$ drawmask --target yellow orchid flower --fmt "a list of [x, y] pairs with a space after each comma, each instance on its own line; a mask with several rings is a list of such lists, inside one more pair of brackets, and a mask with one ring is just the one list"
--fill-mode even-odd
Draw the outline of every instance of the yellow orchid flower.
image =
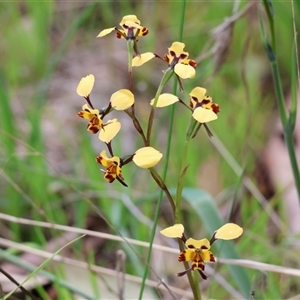
[[178, 261], [180, 262], [187, 261], [191, 261], [191, 267], [184, 271], [177, 274], [177, 276], [182, 276], [191, 271], [198, 270], [198, 271], [203, 279], [207, 279], [207, 276], [203, 272], [205, 268], [205, 261], [215, 262], [215, 258], [213, 254], [210, 250], [211, 246], [217, 239], [230, 240], [238, 238], [243, 232], [243, 229], [239, 226], [233, 223], [227, 223], [220, 228], [214, 232], [213, 236], [210, 241], [205, 238], [200, 240], [196, 240], [192, 238], [187, 239], [184, 235], [184, 226], [181, 224], [176, 224], [161, 231], [160, 233], [167, 237], [174, 238], [179, 238], [185, 243], [186, 249], [179, 254]]
[[148, 34], [148, 30], [147, 28], [140, 25], [141, 24], [140, 22], [135, 15], [126, 15], [128, 16], [124, 16], [119, 24], [120, 25], [122, 29], [117, 29], [116, 27], [112, 27], [107, 29], [102, 30], [98, 35], [97, 37], [102, 37], [107, 35], [113, 31], [116, 31], [116, 37], [119, 38], [124, 38], [127, 40], [135, 40], [138, 38], [136, 37], [144, 36]]
[[195, 70], [197, 65], [195, 61], [191, 59], [188, 59], [189, 53], [184, 51], [185, 44], [180, 42], [174, 42], [168, 50], [168, 54], [167, 54], [162, 58], [158, 55], [150, 52], [144, 53], [140, 55], [133, 58], [132, 63], [132, 67], [138, 67], [142, 65], [150, 60], [154, 57], [160, 58], [166, 62], [169, 66], [169, 67], [173, 68], [175, 73], [182, 79], [193, 78], [195, 77], [196, 72]]
[[210, 96], [206, 96], [206, 89], [201, 87], [196, 87], [191, 91], [190, 96], [190, 106], [193, 110], [193, 112], [192, 117], [200, 123], [206, 123], [217, 119], [218, 118], [217, 114], [220, 112], [220, 108], [218, 104], [212, 102], [212, 98]]
[[194, 60], [188, 59], [189, 53], [184, 51], [183, 50], [185, 46], [185, 44], [180, 42], [173, 42], [173, 43], [169, 49], [168, 47], [168, 52], [169, 53], [164, 56], [164, 60], [168, 63], [169, 66], [174, 68], [174, 72], [181, 78], [183, 79], [190, 78], [194, 78], [196, 73], [195, 69], [196, 67], [196, 63]]
[[87, 130], [92, 133], [95, 134], [104, 126], [102, 121], [101, 116], [98, 109], [92, 109], [87, 105], [89, 104], [84, 104], [82, 107], [82, 111], [78, 112], [77, 115], [78, 116], [85, 119], [89, 120], [89, 122], [87, 126]]
[[105, 171], [103, 170], [105, 174], [104, 175], [105, 180], [111, 183], [116, 179], [122, 184], [127, 187], [127, 185], [124, 181], [124, 179], [122, 176], [121, 161], [119, 157], [115, 156], [111, 157], [113, 158], [108, 158], [105, 150], [103, 150], [100, 154], [100, 155], [96, 157], [96, 161], [107, 169]]

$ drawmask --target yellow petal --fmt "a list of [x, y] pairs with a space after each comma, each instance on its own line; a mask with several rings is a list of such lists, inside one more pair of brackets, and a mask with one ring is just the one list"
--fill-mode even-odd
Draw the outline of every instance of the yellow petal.
[[237, 224], [231, 223], [227, 223], [216, 231], [215, 236], [217, 239], [229, 240], [237, 238], [243, 233], [243, 229], [239, 226]]
[[95, 80], [95, 78], [93, 74], [90, 74], [85, 77], [82, 78], [79, 83], [77, 87], [77, 93], [79, 96], [86, 97], [90, 94], [93, 88]]
[[[163, 107], [168, 106], [174, 104], [174, 103], [179, 101], [178, 97], [174, 96], [173, 94], [165, 93], [159, 96], [156, 107]], [[150, 103], [152, 106], [153, 104], [155, 99], [152, 99]]]
[[136, 151], [134, 157], [133, 156], [133, 161], [138, 167], [143, 168], [150, 168], [154, 166], [159, 162], [163, 155], [157, 150], [152, 147], [143, 147]]
[[185, 54], [188, 58], [189, 53], [188, 52], [184, 52], [183, 50], [185, 46], [185, 44], [180, 42], [173, 42], [170, 48], [168, 48], [170, 54], [170, 51], [172, 51], [176, 54], [175, 55], [177, 58], [180, 57], [181, 54]]
[[192, 238], [190, 238], [186, 240], [185, 244], [188, 248], [192, 248], [192, 245], [194, 248], [203, 249], [208, 249], [206, 250], [210, 249], [210, 242], [205, 238], [206, 239], [196, 240]]
[[121, 27], [125, 29], [124, 25], [126, 26], [126, 30], [128, 28], [135, 28], [139, 29], [143, 28], [143, 27], [136, 23], [132, 21], [127, 21], [124, 23], [120, 23], [121, 26], [123, 26]]
[[100, 154], [96, 159], [96, 160], [104, 166], [107, 167], [110, 165], [110, 159], [107, 157], [106, 152], [104, 149]]
[[189, 95], [192, 97], [194, 97], [198, 99], [198, 102], [201, 102], [206, 96], [206, 91], [208, 91], [204, 88], [200, 87], [197, 87], [195, 88], [191, 91]]
[[213, 257], [213, 253], [210, 251], [206, 250], [202, 250], [201, 257], [204, 261], [214, 261]]
[[161, 234], [167, 237], [172, 238], [181, 238], [183, 233], [184, 233], [184, 226], [181, 224], [176, 224], [172, 226], [164, 229], [160, 231]]
[[99, 110], [97, 109], [93, 109], [89, 108], [88, 104], [84, 104], [82, 107], [82, 110], [90, 113], [90, 114], [99, 116]]
[[[133, 23], [136, 26], [140, 25], [140, 21], [137, 19], [136, 15], [127, 15], [123, 17], [120, 23], [120, 26], [123, 26], [124, 24], [128, 26], [132, 25]], [[138, 28], [142, 27], [140, 26], [138, 27], [136, 28]]]
[[190, 78], [194, 78], [196, 73], [195, 69], [192, 66], [179, 63], [175, 65], [174, 70], [175, 72], [180, 78], [185, 79]]
[[195, 250], [193, 249], [186, 249], [186, 250], [180, 253], [180, 260], [178, 261], [189, 261], [194, 259], [195, 255]]
[[134, 57], [132, 60], [132, 66], [134, 67], [138, 67], [142, 65], [150, 60], [154, 57], [156, 56], [151, 52], [147, 52], [145, 53], [144, 53], [139, 56]]
[[203, 107], [199, 107], [195, 109], [192, 115], [194, 119], [195, 119], [200, 123], [206, 123], [217, 119], [218, 117], [212, 110], [201, 108]]
[[134, 96], [130, 90], [124, 89], [122, 89], [112, 94], [110, 101], [113, 108], [117, 110], [123, 110], [127, 109], [133, 105], [134, 101]]
[[108, 120], [107, 123], [100, 132], [99, 135], [99, 139], [104, 142], [108, 144], [117, 134], [120, 130], [121, 126], [120, 121], [119, 123], [117, 119], [112, 119], [114, 120]]
[[112, 28], [105, 29], [100, 32], [97, 36], [98, 37], [102, 37], [107, 35], [116, 29], [114, 28], [116, 27], [112, 27]]

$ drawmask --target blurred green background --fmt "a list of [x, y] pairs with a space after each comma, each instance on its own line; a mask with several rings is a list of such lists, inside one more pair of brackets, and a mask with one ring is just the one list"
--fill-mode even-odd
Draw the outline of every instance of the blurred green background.
[[[149, 221], [153, 219], [158, 189], [147, 171], [137, 169], [131, 164], [124, 168], [123, 175], [130, 188], [125, 188], [117, 182], [110, 184], [105, 182], [95, 158], [104, 148], [97, 138], [86, 132], [86, 123], [75, 115], [85, 102], [75, 92], [80, 79], [90, 73], [95, 74], [96, 82], [91, 96], [95, 107], [104, 107], [115, 90], [128, 87], [126, 46], [124, 40], [118, 40], [112, 34], [100, 39], [96, 37], [102, 29], [117, 26], [124, 15], [135, 14], [149, 30], [148, 36], [141, 38], [138, 44], [141, 53], [151, 51], [163, 56], [172, 42], [177, 40], [179, 35], [178, 23], [182, 7], [179, 1], [72, 1], [0, 2], [1, 37], [0, 50], [0, 212], [7, 215], [112, 233], [144, 241], [149, 241]], [[234, 244], [239, 257], [281, 266], [299, 268], [299, 247], [291, 245], [283, 194], [268, 178], [272, 178], [268, 165], [261, 167], [261, 161], [265, 162], [266, 146], [276, 124], [277, 112], [270, 66], [262, 46], [259, 29], [258, 8], [264, 19], [263, 7], [256, 1], [187, 1], [183, 37], [185, 49], [198, 64], [196, 78], [184, 81], [185, 94], [177, 93], [188, 104], [188, 93], [196, 86], [205, 87], [221, 109], [219, 119], [209, 125], [215, 136], [211, 141], [202, 129], [193, 141], [189, 153], [189, 166], [185, 182], [185, 187], [201, 189], [212, 195], [218, 211], [224, 221], [235, 220], [244, 228], [244, 235]], [[71, 257], [109, 268], [115, 268], [115, 251], [122, 248], [127, 254], [126, 272], [141, 277], [144, 266], [136, 254], [125, 244], [101, 240], [88, 243], [84, 239], [72, 245]], [[291, 87], [291, 60], [294, 38], [291, 1], [274, 1], [274, 7], [278, 57], [284, 91], [288, 98]], [[300, 288], [297, 277], [259, 270], [245, 269], [252, 288], [263, 299], [285, 299], [300, 294]], [[165, 66], [160, 60], [154, 60], [134, 70], [134, 77], [137, 115], [145, 127], [149, 109], [148, 103], [154, 96]], [[61, 236], [61, 232], [1, 220], [0, 237], [22, 244], [32, 244], [36, 247], [45, 249], [50, 242]], [[172, 133], [171, 158], [166, 183], [170, 189], [175, 188], [179, 175], [180, 161], [189, 114], [178, 105], [175, 110], [175, 121]], [[191, 204], [191, 199], [183, 203], [183, 219], [188, 235], [198, 238], [208, 235], [218, 227], [210, 228], [210, 214], [203, 217]], [[122, 130], [114, 141], [114, 151], [120, 156], [132, 153], [142, 145], [140, 137], [135, 132], [130, 119], [116, 111], [113, 115], [122, 121]], [[158, 111], [155, 122], [155, 147], [165, 153], [170, 109]], [[272, 222], [268, 213], [257, 201], [257, 197], [242, 184], [242, 174], [251, 180], [267, 196], [273, 195], [269, 202], [280, 223]], [[203, 296], [216, 299], [235, 298], [213, 277], [203, 285]], [[171, 275], [183, 268], [174, 255], [173, 265], [153, 266], [161, 277], [169, 276], [169, 283], [178, 286], [183, 282]], [[235, 289], [241, 288], [224, 265], [220, 264], [214, 269]], [[171, 212], [167, 200], [163, 204], [160, 226], [170, 226]], [[299, 29], [300, 2], [295, 1], [295, 26]], [[237, 175], [232, 165], [231, 156], [240, 167]], [[55, 276], [63, 277], [63, 271], [52, 270]], [[223, 157], [221, 144], [231, 155]], [[147, 251], [138, 249], [140, 255], [144, 256]], [[172, 83], [165, 91], [172, 91]], [[221, 256], [220, 249], [213, 253]], [[230, 215], [231, 206], [234, 213]]]

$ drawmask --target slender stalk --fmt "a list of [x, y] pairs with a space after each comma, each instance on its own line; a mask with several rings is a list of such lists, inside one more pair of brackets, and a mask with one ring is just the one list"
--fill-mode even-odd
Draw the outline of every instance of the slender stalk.
[[184, 179], [185, 171], [187, 167], [187, 157], [190, 139], [186, 139], [184, 144], [184, 148], [183, 150], [181, 164], [179, 180], [178, 180], [176, 192], [175, 203], [176, 208], [175, 215], [175, 223], [180, 223], [181, 200], [184, 183]]
[[[142, 280], [141, 287], [138, 300], [142, 300], [143, 298], [143, 294], [145, 286], [145, 284], [149, 269], [149, 264], [151, 259], [152, 251], [153, 244], [156, 232], [156, 231], [158, 220], [160, 213], [161, 206], [163, 194], [163, 190], [161, 188], [160, 192], [156, 207], [153, 225], [151, 232], [151, 234], [148, 252], [146, 260], [147, 264], [146, 264]], [[152, 177], [153, 175], [153, 168], [151, 168], [150, 170], [151, 172]]]
[[173, 69], [169, 68], [165, 71], [165, 72], [162, 78], [156, 93], [154, 100], [149, 116], [147, 132], [147, 139], [148, 145], [150, 145], [150, 141], [152, 128], [154, 119], [155, 111], [159, 97], [164, 87], [174, 73]]
[[134, 127], [135, 127], [137, 131], [141, 136], [143, 140], [143, 142], [145, 146], [149, 146], [145, 135], [143, 130], [138, 120], [134, 114], [134, 111], [130, 112], [129, 110], [125, 110], [125, 113], [132, 119]]
[[194, 131], [197, 124], [197, 120], [196, 122], [192, 117], [190, 121], [187, 131], [183, 150], [181, 163], [180, 176], [177, 185], [176, 195], [175, 202], [176, 209], [175, 214], [175, 221], [176, 223], [180, 223], [180, 213], [181, 203], [182, 193], [184, 185], [184, 177], [188, 166], [187, 163], [187, 158], [189, 146], [190, 141]]
[[[132, 61], [133, 57], [134, 49], [135, 45], [135, 41], [131, 40], [128, 40], [127, 43], [128, 64], [128, 69], [129, 85], [129, 89], [132, 93], [134, 92], [133, 83]], [[146, 147], [148, 145], [147, 142], [145, 135], [141, 126], [138, 120], [135, 115], [134, 103], [131, 108], [131, 111], [127, 110], [125, 110], [125, 113], [132, 119], [134, 127], [135, 127], [138, 132], [141, 136]]]
[[175, 205], [172, 197], [167, 187], [164, 182], [164, 178], [163, 180], [154, 168], [151, 168], [150, 171], [153, 178], [158, 185], [164, 192], [169, 201], [172, 208], [174, 215], [175, 213]]
[[298, 196], [299, 203], [300, 205], [300, 177], [298, 164], [295, 152], [295, 148], [293, 138], [293, 124], [290, 124], [290, 118], [287, 114], [283, 91], [280, 76], [277, 57], [276, 48], [276, 40], [273, 15], [274, 14], [272, 5], [270, 1], [263, 0], [263, 2], [268, 19], [270, 29], [271, 37], [271, 47], [268, 43], [267, 38], [263, 35], [263, 40], [266, 52], [271, 64], [272, 73], [275, 91], [281, 122], [284, 129], [284, 136], [286, 145], [288, 150], [289, 156], [294, 178]]
[[127, 40], [127, 46], [128, 62], [128, 66], [129, 84], [129, 89], [133, 94], [133, 83], [132, 66], [133, 53], [134, 41], [132, 40]]
[[271, 46], [273, 50], [274, 53], [276, 53], [276, 39], [274, 25], [274, 21], [273, 17], [274, 13], [273, 8], [271, 1], [267, 0], [263, 0], [263, 4], [265, 8], [269, 22], [269, 26], [271, 35]]
[[199, 274], [196, 270], [195, 272], [193, 272], [194, 277], [193, 280], [194, 278], [194, 283], [197, 290], [197, 294], [199, 295], [199, 300], [201, 300], [201, 294], [199, 284], [199, 278], [200, 280], [199, 275]]

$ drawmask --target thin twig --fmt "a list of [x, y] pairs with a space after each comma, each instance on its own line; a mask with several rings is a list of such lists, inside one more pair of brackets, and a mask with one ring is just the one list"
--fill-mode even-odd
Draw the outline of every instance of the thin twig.
[[34, 295], [29, 291], [27, 290], [16, 280], [2, 268], [0, 266], [0, 272], [5, 276], [12, 282], [17, 286], [18, 286], [23, 293], [31, 298], [31, 299], [35, 300], [39, 300], [42, 299]]

